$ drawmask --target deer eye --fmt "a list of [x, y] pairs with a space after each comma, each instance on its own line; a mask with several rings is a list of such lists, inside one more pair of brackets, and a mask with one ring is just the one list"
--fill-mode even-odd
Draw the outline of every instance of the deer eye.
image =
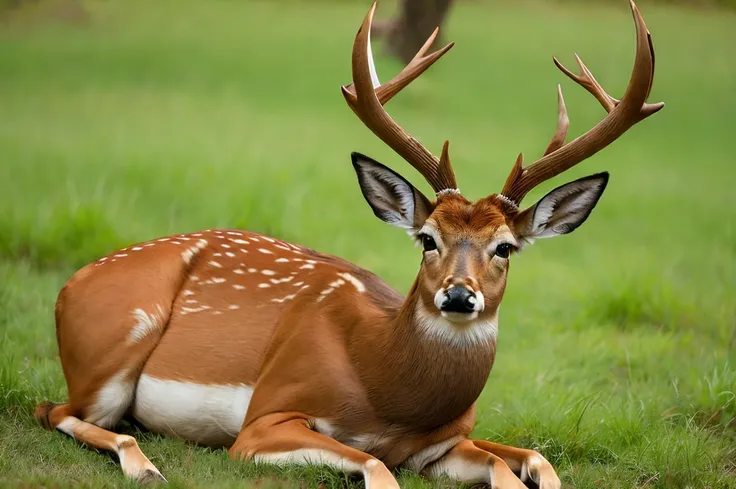
[[421, 235], [421, 240], [424, 251], [432, 251], [437, 249], [437, 246], [435, 240], [430, 236], [426, 234]]
[[508, 258], [510, 254], [513, 249], [512, 245], [508, 243], [500, 243], [496, 248], [495, 252], [495, 256], [497, 256], [501, 258]]

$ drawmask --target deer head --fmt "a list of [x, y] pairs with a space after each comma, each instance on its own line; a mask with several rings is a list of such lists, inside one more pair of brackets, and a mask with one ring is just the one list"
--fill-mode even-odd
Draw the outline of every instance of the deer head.
[[586, 220], [599, 200], [608, 183], [608, 172], [599, 173], [570, 182], [551, 191], [532, 206], [522, 209], [520, 205], [525, 195], [536, 186], [574, 166], [610, 144], [636, 123], [661, 109], [664, 103], [646, 104], [652, 83], [654, 71], [654, 52], [648, 30], [636, 6], [630, 2], [636, 28], [636, 57], [629, 85], [622, 99], [615, 99], [606, 93], [577, 55], [582, 75], [575, 75], [553, 58], [557, 68], [596, 97], [608, 115], [586, 133], [566, 144], [566, 136], [569, 122], [562, 92], [558, 85], [558, 126], [541, 159], [524, 167], [522, 155], [518, 157], [501, 192], [472, 202], [463, 197], [458, 189], [446, 142], [438, 159], [389, 116], [383, 107], [392, 97], [416, 78], [452, 47], [452, 43], [431, 54], [425, 55], [437, 35], [437, 29], [410, 63], [391, 81], [380, 85], [371, 54], [370, 31], [376, 4], [371, 7], [355, 39], [352, 55], [353, 83], [341, 88], [349, 106], [369, 129], [421, 173], [436, 193], [435, 200], [429, 199], [395, 171], [359, 153], [353, 153], [352, 158], [362, 192], [377, 217], [390, 224], [406, 229], [423, 247], [423, 261], [411, 294], [416, 294], [420, 313], [430, 317], [443, 317], [456, 325], [470, 323], [478, 318], [491, 319], [495, 317], [505, 289], [510, 256], [535, 240], [571, 233]]

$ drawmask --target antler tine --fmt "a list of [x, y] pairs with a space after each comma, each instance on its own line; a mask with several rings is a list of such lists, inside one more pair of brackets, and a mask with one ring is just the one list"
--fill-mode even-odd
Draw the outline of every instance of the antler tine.
[[[383, 106], [395, 95], [430, 67], [438, 59], [454, 46], [453, 41], [441, 49], [427, 56], [424, 55], [432, 45], [437, 36], [439, 31], [439, 26], [432, 33], [425, 43], [415, 55], [410, 62], [401, 71], [398, 75], [388, 82], [379, 86], [374, 83], [375, 94]], [[351, 104], [355, 102], [354, 85], [355, 84], [351, 83], [344, 88], [350, 92], [351, 98], [347, 103]]]
[[[525, 195], [539, 184], [565, 171], [593, 155], [616, 140], [635, 124], [658, 111], [664, 106], [663, 102], [653, 104], [645, 103], [653, 84], [654, 70], [654, 52], [650, 34], [642, 17], [634, 2], [629, 0], [636, 27], [636, 55], [630, 80], [624, 96], [619, 100], [607, 94], [578, 56], [575, 57], [581, 69], [582, 75], [575, 75], [567, 69], [555, 58], [554, 62], [561, 71], [592, 94], [608, 112], [607, 116], [587, 132], [565, 145], [564, 135], [560, 138], [562, 123], [562, 113], [560, 112], [557, 131], [544, 156], [526, 168], [521, 167], [521, 154], [511, 172], [502, 191], [502, 195], [519, 204]], [[564, 103], [561, 99], [561, 91], [558, 91], [558, 112], [564, 109]]]
[[353, 82], [341, 88], [346, 101], [352, 110], [370, 130], [421, 173], [436, 192], [447, 189], [458, 188], [450, 162], [446, 144], [439, 160], [391, 118], [383, 107], [390, 99], [425, 71], [455, 44], [451, 43], [442, 49], [426, 56], [425, 55], [437, 35], [437, 28], [412, 60], [397, 76], [381, 86], [376, 75], [370, 45], [370, 30], [376, 6], [374, 1], [356, 36], [353, 48], [352, 59]]
[[581, 75], [576, 75], [569, 70], [563, 65], [559, 61], [556, 57], [553, 57], [553, 61], [560, 70], [571, 79], [583, 87], [597, 99], [608, 113], [621, 101], [609, 95], [597, 81], [590, 70], [587, 67], [577, 53], [574, 56], [581, 71]]
[[551, 141], [545, 151], [544, 155], [550, 154], [564, 145], [569, 125], [569, 120], [561, 86], [558, 83], [558, 123], [556, 131]]

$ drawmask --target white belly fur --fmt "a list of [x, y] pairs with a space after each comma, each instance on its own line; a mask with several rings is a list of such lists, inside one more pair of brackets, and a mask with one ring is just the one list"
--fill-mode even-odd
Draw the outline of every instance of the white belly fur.
[[241, 429], [253, 391], [251, 387], [244, 385], [209, 385], [156, 378], [143, 374], [138, 381], [133, 409], [133, 416], [150, 430], [158, 433], [171, 435], [206, 445], [229, 445], [234, 441]]

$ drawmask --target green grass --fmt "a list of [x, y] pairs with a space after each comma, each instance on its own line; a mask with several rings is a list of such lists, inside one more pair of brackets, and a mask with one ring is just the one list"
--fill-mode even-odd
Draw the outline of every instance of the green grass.
[[[43, 431], [32, 419], [32, 406], [45, 399], [63, 400], [66, 394], [54, 336], [53, 306], [58, 290], [77, 267], [130, 242], [205, 228], [235, 226], [271, 234], [344, 257], [379, 274], [400, 291], [408, 290], [421, 257], [402, 232], [378, 222], [362, 199], [348, 156], [355, 149], [387, 162], [426, 191], [423, 180], [363, 127], [346, 106], [338, 87], [349, 80], [350, 44], [369, 2], [118, 1], [90, 2], [87, 23], [58, 23], [41, 12], [25, 10], [0, 22], [0, 482], [8, 486], [129, 487], [113, 458], [87, 450], [62, 435]], [[667, 106], [599, 155], [532, 193], [529, 203], [564, 181], [606, 169], [612, 174], [608, 190], [588, 222], [572, 235], [538, 243], [514, 259], [504, 302], [497, 362], [478, 405], [476, 436], [540, 450], [558, 469], [565, 484], [577, 488], [736, 488], [736, 161], [736, 62], [736, 15], [728, 11], [683, 9], [640, 2], [657, 49], [657, 72], [651, 101], [666, 100]], [[453, 161], [463, 193], [474, 199], [499, 190], [519, 150], [531, 161], [545, 147], [555, 125], [555, 83], [563, 82], [575, 136], [603, 116], [597, 103], [553, 68], [553, 53], [570, 65], [576, 50], [612, 94], [622, 94], [633, 59], [633, 27], [625, 0], [592, 6], [577, 3], [457, 2], [446, 33], [458, 45], [435, 67], [388, 106], [393, 116], [436, 152], [446, 137], [452, 142]], [[328, 470], [274, 470], [229, 461], [224, 450], [210, 450], [123, 427], [138, 436], [144, 451], [176, 487], [241, 487], [245, 479], [272, 486], [360, 484]], [[401, 475], [400, 484], [410, 487], [436, 487], [416, 476]], [[401, 67], [382, 57], [378, 68], [386, 80]], [[378, 15], [387, 16], [393, 8], [384, 4]]]

